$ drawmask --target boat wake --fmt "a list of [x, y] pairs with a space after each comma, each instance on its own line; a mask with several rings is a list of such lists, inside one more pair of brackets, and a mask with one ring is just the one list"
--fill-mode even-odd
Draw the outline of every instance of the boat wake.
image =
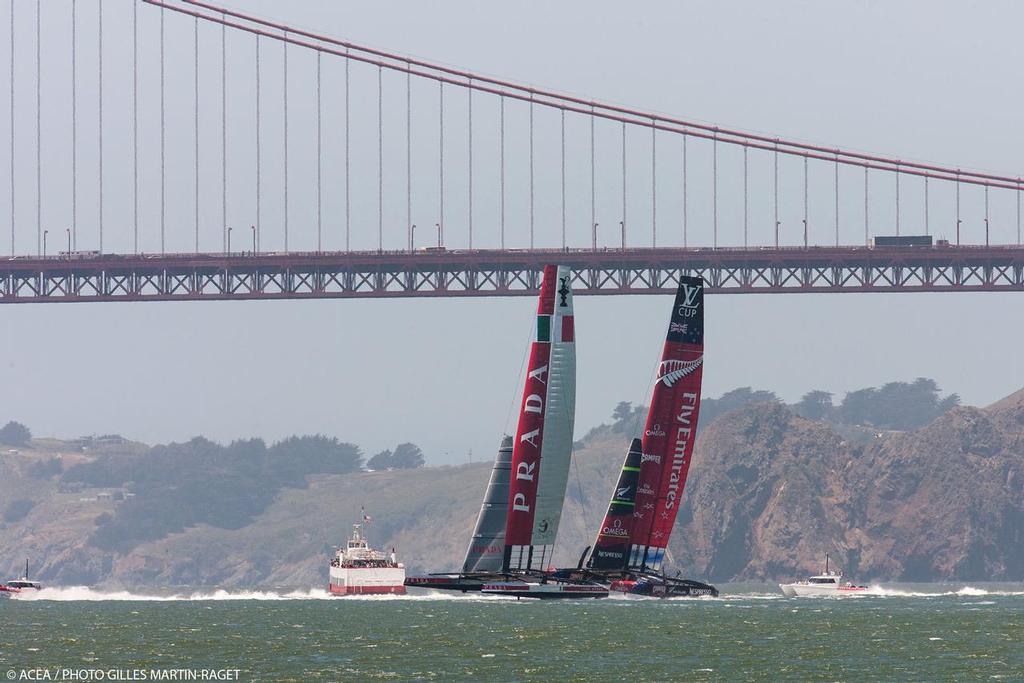
[[288, 592], [244, 590], [231, 591], [227, 590], [199, 591], [188, 593], [156, 592], [149, 593], [128, 591], [106, 591], [83, 586], [49, 587], [36, 591], [17, 595], [13, 598], [20, 601], [92, 602], [112, 601], [133, 602], [205, 602], [228, 601], [293, 601], [332, 600], [340, 603], [371, 601], [376, 602], [401, 601], [477, 601], [481, 602], [506, 601], [502, 596], [468, 596], [435, 592], [414, 593], [405, 595], [353, 595], [338, 597], [323, 589], [296, 590]]
[[17, 595], [15, 599], [22, 601], [58, 601], [63, 602], [86, 601], [138, 601], [157, 602], [255, 600], [269, 601], [292, 600], [310, 600], [331, 599], [330, 593], [322, 589], [314, 589], [303, 591], [280, 592], [270, 591], [236, 591], [218, 590], [206, 592], [200, 591], [189, 593], [171, 593], [167, 592], [139, 593], [128, 591], [106, 591], [83, 586], [69, 586], [67, 587], [46, 587], [40, 590]]
[[1000, 590], [989, 590], [968, 586], [964, 586], [957, 590], [933, 592], [910, 591], [883, 587], [878, 585], [871, 585], [864, 594], [870, 596], [895, 597], [921, 597], [925, 598], [944, 597], [971, 597], [994, 596], [1024, 596], [1024, 591]]

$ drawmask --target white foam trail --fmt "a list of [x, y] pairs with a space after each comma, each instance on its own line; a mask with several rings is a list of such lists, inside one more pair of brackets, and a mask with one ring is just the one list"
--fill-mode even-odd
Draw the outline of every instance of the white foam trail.
[[18, 594], [14, 599], [25, 601], [55, 601], [62, 602], [91, 601], [166, 602], [189, 601], [199, 602], [208, 601], [242, 601], [337, 600], [341, 602], [360, 601], [440, 601], [451, 600], [460, 601], [473, 600], [491, 602], [495, 600], [515, 600], [504, 596], [468, 596], [431, 591], [410, 593], [406, 595], [353, 595], [340, 598], [323, 589], [294, 590], [286, 592], [246, 590], [231, 591], [220, 589], [209, 592], [175, 593], [171, 594], [139, 593], [128, 591], [105, 591], [84, 586], [46, 587], [40, 590]]
[[877, 585], [871, 585], [865, 593], [869, 595], [888, 597], [926, 597], [926, 598], [955, 596], [964, 597], [999, 596], [1024, 596], [1024, 591], [1005, 591], [995, 590], [991, 591], [970, 586], [965, 586], [957, 590], [938, 592], [925, 592], [909, 591], [887, 588]]
[[41, 590], [22, 593], [16, 596], [17, 600], [38, 601], [148, 601], [163, 602], [186, 601], [271, 600], [312, 600], [327, 599], [331, 597], [328, 591], [321, 589], [312, 589], [304, 591], [277, 592], [273, 591], [238, 591], [216, 590], [212, 592], [202, 592], [166, 594], [150, 594], [127, 591], [105, 591], [83, 586], [69, 586], [67, 587], [45, 587]]

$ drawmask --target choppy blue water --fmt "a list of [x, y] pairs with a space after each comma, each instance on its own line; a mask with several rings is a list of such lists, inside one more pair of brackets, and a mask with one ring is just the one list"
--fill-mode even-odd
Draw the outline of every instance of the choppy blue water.
[[408, 597], [330, 598], [321, 591], [290, 593], [216, 593], [153, 597], [129, 593], [105, 594], [85, 589], [47, 589], [34, 600], [0, 600], [0, 681], [14, 672], [67, 669], [112, 671], [108, 679], [136, 669], [240, 669], [238, 681], [434, 680], [503, 681], [599, 680], [666, 681], [884, 680], [889, 681], [1024, 680], [1024, 586], [947, 587], [933, 586], [874, 589], [872, 596], [791, 599], [742, 587], [717, 599], [646, 600], [617, 598], [583, 602], [539, 602], [429, 594]]

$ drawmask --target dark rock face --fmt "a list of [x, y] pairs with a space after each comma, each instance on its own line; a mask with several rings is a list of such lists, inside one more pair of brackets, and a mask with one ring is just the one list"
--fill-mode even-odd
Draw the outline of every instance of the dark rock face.
[[948, 580], [1024, 580], [1024, 391], [985, 409], [956, 408], [917, 432], [881, 434], [866, 446], [845, 442], [826, 425], [801, 419], [779, 404], [752, 406], [723, 417], [709, 426], [697, 446], [683, 509], [671, 544], [675, 558], [686, 574], [719, 580], [772, 580], [820, 569], [826, 552], [851, 578], [917, 581]]

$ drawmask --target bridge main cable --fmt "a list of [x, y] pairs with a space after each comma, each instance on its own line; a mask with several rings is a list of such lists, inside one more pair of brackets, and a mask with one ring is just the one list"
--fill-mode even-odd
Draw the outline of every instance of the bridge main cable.
[[[804, 143], [686, 120], [581, 98], [523, 85], [413, 58], [302, 30], [289, 25], [270, 21], [199, 0], [179, 0], [183, 3], [221, 15], [211, 16], [162, 0], [143, 0], [148, 3], [248, 32], [366, 63], [491, 94], [502, 95], [562, 110], [699, 138], [811, 159], [958, 183], [987, 186], [1018, 191], [1024, 190], [1024, 178], [986, 173], [921, 163]], [[345, 48], [344, 53], [225, 20], [227, 16], [250, 23]], [[352, 50], [397, 62], [393, 64], [351, 54]], [[412, 66], [428, 69], [434, 73], [412, 70]], [[456, 77], [463, 80], [447, 79], [437, 73]], [[480, 83], [488, 83], [496, 88], [484, 87]]]

